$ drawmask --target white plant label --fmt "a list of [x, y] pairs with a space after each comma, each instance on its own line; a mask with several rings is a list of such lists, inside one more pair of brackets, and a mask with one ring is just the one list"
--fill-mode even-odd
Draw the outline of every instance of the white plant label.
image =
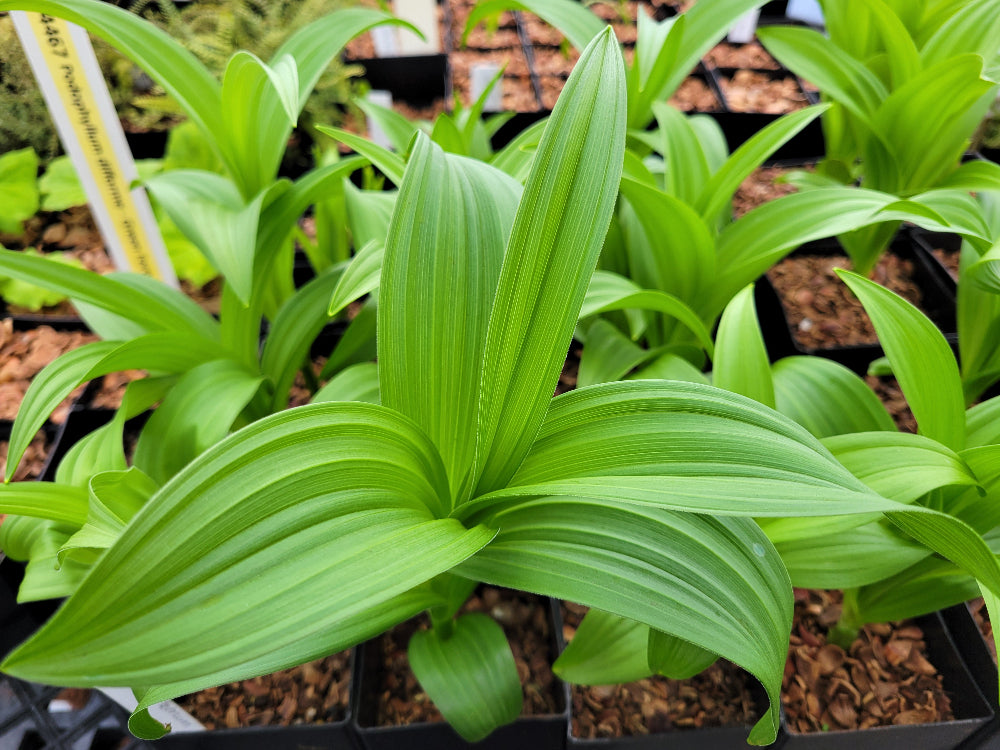
[[786, 15], [789, 19], [799, 20], [815, 26], [825, 26], [825, 21], [821, 7], [817, 0], [788, 0]]
[[394, 14], [399, 18], [409, 22], [419, 29], [426, 39], [421, 39], [410, 31], [403, 28], [394, 28], [398, 35], [399, 55], [429, 55], [438, 54], [441, 50], [441, 46], [437, 12], [437, 3], [433, 0], [394, 0], [393, 6]]
[[760, 10], [756, 9], [747, 12], [737, 18], [730, 30], [727, 38], [729, 42], [736, 43], [747, 43], [753, 41], [755, 34], [760, 14]]
[[[374, 143], [388, 149], [392, 149], [393, 147], [391, 142], [386, 134], [374, 119], [370, 117], [366, 117], [366, 121], [369, 139]], [[367, 93], [366, 99], [372, 103], [387, 109], [392, 109], [393, 100], [391, 92], [383, 90], [377, 90], [373, 89]]]
[[376, 56], [380, 58], [391, 57], [395, 57], [399, 55], [399, 47], [397, 37], [397, 28], [393, 26], [383, 26], [375, 26], [370, 32]]
[[[166, 725], [170, 725], [171, 733], [183, 733], [202, 732], [206, 731], [206, 727], [173, 701], [165, 701], [151, 706], [149, 712], [154, 719]], [[134, 711], [138, 703], [131, 689], [125, 688], [100, 688], [100, 691], [129, 712]]]
[[[484, 91], [500, 70], [501, 66], [494, 63], [483, 63], [470, 66], [470, 97], [473, 102], [477, 101]], [[492, 89], [485, 102], [483, 112], [502, 112], [503, 81], [502, 77]]]
[[75, 167], [85, 191], [94, 218], [110, 256], [118, 268], [143, 273], [176, 287], [177, 281], [145, 191], [130, 186], [139, 177], [87, 33], [79, 26], [42, 14], [17, 11], [10, 14], [62, 142]]

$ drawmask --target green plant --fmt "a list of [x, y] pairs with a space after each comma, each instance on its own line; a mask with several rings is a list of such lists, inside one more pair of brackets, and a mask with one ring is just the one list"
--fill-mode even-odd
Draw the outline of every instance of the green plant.
[[[37, 634], [7, 657], [2, 669], [29, 679], [70, 685], [127, 684], [141, 695], [131, 726], [144, 737], [163, 734], [143, 709], [170, 696], [295, 664], [361, 641], [425, 609], [435, 627], [414, 644], [414, 668], [444, 714], [470, 740], [510, 720], [519, 708], [515, 670], [498, 626], [482, 618], [453, 616], [477, 580], [570, 599], [648, 625], [657, 659], [683, 643], [730, 658], [757, 676], [768, 690], [772, 707], [750, 734], [751, 743], [774, 741], [792, 605], [790, 584], [772, 545], [749, 516], [886, 514], [900, 527], [977, 574], [993, 591], [1000, 591], [1000, 567], [972, 529], [941, 513], [883, 498], [853, 477], [804, 428], [748, 399], [700, 385], [658, 381], [601, 385], [550, 398], [616, 201], [625, 141], [625, 73], [618, 47], [608, 30], [585, 50], [546, 127], [524, 187], [491, 166], [444, 152], [418, 134], [390, 223], [380, 295], [378, 357], [381, 404], [320, 403], [273, 415], [245, 428], [207, 450], [147, 497], [149, 485], [138, 488], [143, 502], [65, 604]], [[6, 511], [52, 516], [45, 488], [8, 484]], [[120, 475], [92, 477], [90, 496], [121, 505], [137, 495]], [[62, 515], [85, 516], [83, 494], [58, 506]]]
[[33, 148], [29, 147], [0, 154], [0, 229], [1, 233], [19, 235], [23, 233], [23, 222], [33, 216], [39, 208], [40, 199], [37, 183], [39, 160]]
[[[644, 12], [639, 12], [637, 21], [638, 31], [634, 60], [627, 73], [628, 107], [628, 124], [630, 128], [643, 129], [653, 120], [653, 104], [668, 100], [706, 52], [722, 38], [740, 15], [764, 4], [759, 0], [715, 0], [696, 4], [682, 14], [656, 22]], [[573, 47], [580, 50], [606, 25], [583, 4], [572, 0], [486, 0], [478, 3], [469, 16], [462, 42], [476, 25], [506, 10], [525, 10], [535, 14], [562, 32]]]
[[703, 116], [689, 118], [663, 103], [653, 106], [658, 129], [633, 134], [633, 140], [652, 152], [643, 160], [635, 150], [628, 153], [616, 217], [583, 308], [578, 337], [585, 343], [578, 380], [580, 385], [632, 377], [666, 376], [674, 368], [704, 365], [703, 351], [712, 354], [710, 332], [733, 297], [787, 253], [806, 242], [894, 218], [903, 218], [928, 227], [947, 227], [971, 237], [979, 248], [986, 244], [989, 233], [971, 196], [948, 190], [928, 191], [906, 202], [877, 191], [838, 186], [786, 195], [733, 219], [730, 200], [743, 180], [780, 146], [826, 109], [823, 105], [787, 115], [764, 128], [730, 156], [716, 121]]
[[[779, 61], [820, 88], [824, 100], [832, 104], [823, 119], [827, 153], [815, 176], [801, 176], [800, 184], [859, 182], [861, 186], [908, 198], [934, 188], [978, 189], [965, 181], [959, 162], [972, 137], [997, 94], [996, 72], [1000, 56], [1000, 3], [990, 0], [940, 3], [891, 0], [823, 0], [822, 5], [827, 26], [827, 36], [806, 28], [776, 27], [758, 29], [759, 39]], [[887, 222], [839, 236], [859, 273], [868, 274], [898, 228], [900, 222]], [[996, 184], [1000, 170], [994, 170], [990, 180]]]

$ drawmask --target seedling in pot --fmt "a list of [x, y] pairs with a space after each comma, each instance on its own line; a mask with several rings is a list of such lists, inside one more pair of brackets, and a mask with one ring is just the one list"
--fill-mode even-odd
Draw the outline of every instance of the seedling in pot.
[[[932, 8], [928, 3], [892, 3], [881, 0], [823, 0], [827, 35], [802, 27], [784, 26], [758, 29], [758, 35], [768, 51], [791, 70], [820, 88], [823, 99], [833, 105], [823, 117], [827, 154], [815, 175], [798, 175], [802, 186], [852, 183], [905, 198], [916, 198], [935, 188], [948, 188], [958, 195], [1000, 185], [1000, 169], [958, 164], [997, 92], [996, 69], [1000, 53], [1000, 4], [996, 0], [951, 3]], [[859, 273], [868, 274], [898, 228], [899, 222], [887, 222], [839, 236]]]
[[390, 224], [380, 296], [378, 345], [381, 404], [317, 403], [264, 418], [208, 449], [152, 494], [51, 621], [2, 664], [11, 674], [69, 685], [130, 685], [142, 695], [131, 727], [145, 737], [163, 734], [143, 709], [166, 697], [296, 664], [353, 645], [425, 609], [436, 626], [415, 646], [417, 675], [450, 722], [468, 739], [481, 738], [516, 715], [520, 702], [508, 647], [495, 622], [453, 616], [476, 580], [568, 599], [646, 624], [656, 647], [678, 641], [729, 658], [759, 677], [772, 705], [750, 735], [751, 743], [773, 742], [792, 605], [790, 583], [773, 546], [750, 516], [888, 514], [900, 527], [963, 564], [1000, 592], [1000, 568], [973, 530], [936, 511], [883, 498], [852, 476], [805, 430], [761, 404], [708, 386], [662, 381], [606, 384], [551, 398], [616, 199], [626, 134], [625, 77], [620, 52], [608, 30], [586, 49], [546, 127], [524, 187], [489, 165], [444, 153], [421, 134], [416, 138]]

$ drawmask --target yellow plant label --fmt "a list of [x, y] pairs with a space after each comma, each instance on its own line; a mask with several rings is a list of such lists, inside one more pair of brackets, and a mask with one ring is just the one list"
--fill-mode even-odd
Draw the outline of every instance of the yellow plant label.
[[143, 273], [177, 287], [177, 282], [145, 191], [131, 186], [138, 174], [87, 34], [81, 27], [48, 15], [18, 11], [10, 14], [54, 121], [64, 147], [73, 162], [87, 195], [91, 210], [112, 259], [119, 268]]

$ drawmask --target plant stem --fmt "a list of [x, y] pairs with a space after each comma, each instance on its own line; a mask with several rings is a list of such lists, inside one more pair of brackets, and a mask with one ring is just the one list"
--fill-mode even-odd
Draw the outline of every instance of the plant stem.
[[864, 622], [859, 615], [857, 607], [857, 589], [844, 589], [843, 594], [843, 601], [841, 619], [828, 631], [827, 641], [839, 646], [847, 652], [857, 638]]

